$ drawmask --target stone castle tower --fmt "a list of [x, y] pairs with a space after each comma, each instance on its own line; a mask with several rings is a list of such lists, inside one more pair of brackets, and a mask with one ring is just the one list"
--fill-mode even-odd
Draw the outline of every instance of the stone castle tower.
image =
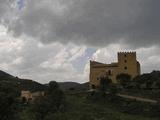
[[118, 52], [118, 62], [109, 64], [105, 64], [94, 61], [90, 61], [90, 77], [89, 75], [90, 82], [90, 86], [98, 87], [100, 83], [100, 77], [106, 76], [110, 78], [111, 79], [113, 83], [117, 83], [116, 76], [122, 73], [125, 73], [131, 75], [132, 78], [138, 75], [140, 75], [140, 64], [137, 60], [136, 56], [136, 52]]

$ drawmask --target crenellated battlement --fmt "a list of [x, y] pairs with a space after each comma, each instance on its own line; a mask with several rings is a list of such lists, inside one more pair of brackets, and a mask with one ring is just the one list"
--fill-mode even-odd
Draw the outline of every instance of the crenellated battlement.
[[125, 52], [118, 52], [118, 54], [136, 54], [136, 52], [134, 51], [129, 51]]
[[120, 63], [123, 64], [124, 62], [125, 61], [136, 62], [136, 52], [132, 51], [128, 51], [130, 52], [118, 52], [118, 59], [119, 65]]

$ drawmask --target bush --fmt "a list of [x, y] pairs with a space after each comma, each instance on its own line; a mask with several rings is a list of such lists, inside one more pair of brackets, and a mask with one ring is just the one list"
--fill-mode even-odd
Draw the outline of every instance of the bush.
[[116, 78], [119, 83], [119, 84], [123, 86], [123, 88], [127, 88], [127, 84], [128, 86], [131, 81], [131, 76], [128, 74], [123, 73], [118, 75], [117, 74]]
[[63, 111], [65, 107], [65, 97], [63, 92], [62, 91], [61, 89], [60, 91], [58, 84], [55, 82], [50, 82], [49, 85], [48, 89], [45, 94], [46, 95], [36, 99], [33, 106], [33, 110], [36, 114], [36, 116], [37, 120], [43, 120], [46, 116], [47, 114], [51, 113], [55, 113], [59, 111]]
[[10, 84], [5, 82], [1, 82], [0, 85], [0, 120], [16, 120], [17, 118], [17, 113], [19, 109], [19, 102], [17, 98], [20, 96], [20, 93], [18, 89], [16, 88], [19, 88], [15, 85], [10, 83]]
[[101, 77], [100, 80], [100, 88], [99, 86], [100, 91], [104, 91], [108, 90], [110, 85], [111, 85], [112, 82], [111, 79], [110, 79], [107, 77]]
[[68, 116], [64, 115], [66, 114], [58, 113], [51, 113], [47, 115], [44, 120], [69, 120]]

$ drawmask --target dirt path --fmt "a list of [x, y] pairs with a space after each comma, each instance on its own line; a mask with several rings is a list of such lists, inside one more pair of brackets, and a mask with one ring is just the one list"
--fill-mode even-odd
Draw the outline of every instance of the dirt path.
[[151, 99], [144, 98], [133, 96], [121, 94], [118, 94], [116, 95], [121, 97], [130, 99], [144, 102], [155, 103], [155, 105], [158, 101]]

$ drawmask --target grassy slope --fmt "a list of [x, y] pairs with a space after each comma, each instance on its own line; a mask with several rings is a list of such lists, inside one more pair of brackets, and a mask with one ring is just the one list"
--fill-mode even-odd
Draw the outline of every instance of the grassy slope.
[[[106, 103], [105, 104], [95, 103], [95, 104], [90, 101], [86, 99], [86, 95], [82, 94], [75, 95], [71, 94], [73, 95], [66, 95], [67, 104], [65, 112], [61, 112], [51, 113], [50, 119], [44, 119], [47, 120], [157, 120], [155, 119], [154, 119], [139, 115], [133, 115], [125, 113], [120, 112], [120, 111], [111, 105]], [[28, 112], [27, 109], [22, 112], [20, 112], [20, 120], [36, 120], [33, 112], [29, 111]]]
[[[69, 106], [69, 110], [65, 113], [68, 117], [69, 115], [69, 120], [82, 120], [80, 119], [86, 120], [90, 120], [94, 119], [99, 120], [155, 120], [153, 119], [137, 115], [132, 115], [125, 113], [123, 113], [113, 108], [111, 108], [111, 105], [103, 104], [94, 104], [86, 100], [85, 96], [81, 95], [83, 96], [72, 95], [68, 95], [67, 98], [70, 104]], [[64, 116], [66, 115], [62, 114], [60, 114]]]

